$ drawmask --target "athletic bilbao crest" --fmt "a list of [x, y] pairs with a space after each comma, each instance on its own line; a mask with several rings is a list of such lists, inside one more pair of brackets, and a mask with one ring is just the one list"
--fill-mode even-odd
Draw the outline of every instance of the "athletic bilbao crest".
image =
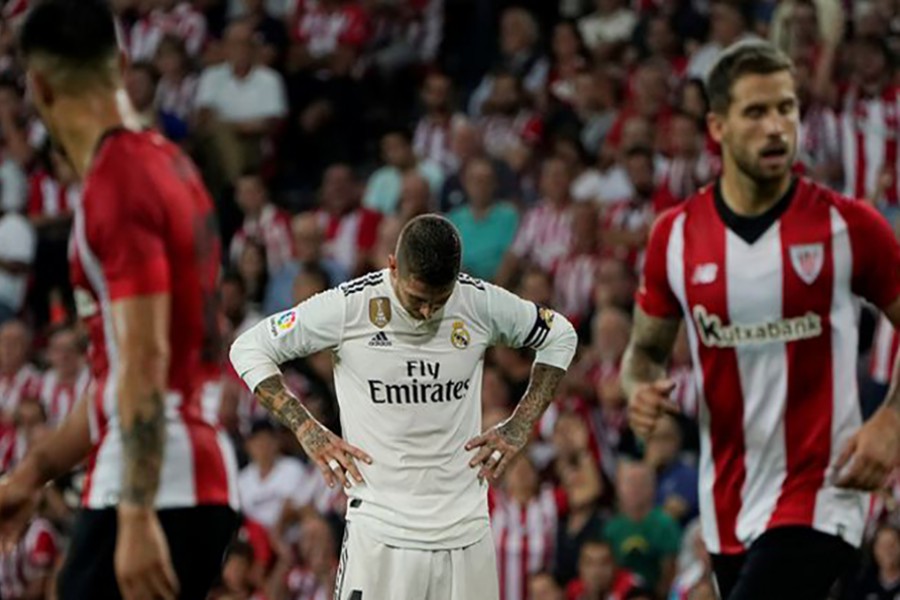
[[794, 269], [798, 276], [808, 285], [813, 283], [821, 271], [824, 260], [824, 248], [822, 243], [813, 244], [795, 245], [789, 248], [791, 261]]

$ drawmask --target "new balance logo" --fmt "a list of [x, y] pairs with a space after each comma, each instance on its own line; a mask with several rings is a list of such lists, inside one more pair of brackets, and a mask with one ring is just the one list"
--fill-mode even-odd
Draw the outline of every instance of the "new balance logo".
[[385, 332], [378, 332], [372, 337], [368, 343], [369, 346], [374, 347], [388, 347], [392, 346], [392, 344]]

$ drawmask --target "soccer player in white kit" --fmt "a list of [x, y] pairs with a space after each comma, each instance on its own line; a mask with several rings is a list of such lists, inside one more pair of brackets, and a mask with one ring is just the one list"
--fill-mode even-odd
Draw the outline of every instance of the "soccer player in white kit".
[[[460, 273], [461, 245], [457, 230], [445, 218], [426, 214], [405, 225], [388, 267], [318, 295], [285, 312], [271, 316], [236, 339], [230, 357], [238, 373], [266, 407], [291, 429], [330, 484], [340, 481], [349, 496], [346, 530], [336, 587], [335, 600], [494, 600], [499, 598], [495, 555], [488, 522], [487, 479], [496, 479], [527, 442], [535, 424], [550, 402], [575, 352], [578, 336], [564, 316], [521, 299], [505, 290]], [[529, 387], [510, 418], [480, 436], [483, 359], [487, 347], [497, 344], [535, 349], [536, 356]], [[346, 442], [319, 424], [284, 386], [277, 364], [325, 349], [334, 352], [335, 384]]]

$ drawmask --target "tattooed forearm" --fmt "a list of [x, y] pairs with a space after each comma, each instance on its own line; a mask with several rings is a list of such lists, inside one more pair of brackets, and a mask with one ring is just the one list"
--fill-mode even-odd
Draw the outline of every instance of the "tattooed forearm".
[[540, 418], [553, 399], [558, 386], [566, 371], [560, 368], [536, 362], [533, 367], [529, 385], [522, 399], [517, 406], [512, 418], [503, 425], [503, 436], [510, 442], [520, 447], [528, 441], [535, 424]]
[[296, 433], [305, 423], [313, 420], [310, 414], [297, 398], [285, 387], [281, 375], [276, 375], [263, 380], [257, 387], [255, 392], [261, 403], [284, 425], [291, 431]]
[[124, 461], [124, 470], [121, 497], [121, 501], [142, 506], [153, 506], [159, 482], [165, 444], [165, 421], [163, 397], [159, 391], [153, 391], [147, 399], [141, 402], [134, 412], [129, 425], [123, 422], [121, 432]]
[[634, 314], [634, 322], [630, 341], [623, 359], [621, 374], [621, 382], [626, 395], [630, 397], [635, 386], [640, 383], [648, 383], [664, 377], [666, 373], [666, 365], [678, 332], [679, 321], [670, 319], [662, 319], [649, 316], [636, 306]]

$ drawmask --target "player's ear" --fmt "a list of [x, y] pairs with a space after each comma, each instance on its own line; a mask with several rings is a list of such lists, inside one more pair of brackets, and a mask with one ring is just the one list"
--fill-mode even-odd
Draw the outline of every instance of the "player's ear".
[[396, 258], [394, 254], [389, 254], [388, 259], [388, 265], [392, 276], [397, 274], [397, 262]]
[[707, 126], [711, 136], [716, 143], [721, 143], [724, 133], [724, 129], [725, 115], [711, 109], [707, 114], [706, 118]]
[[36, 103], [40, 106], [44, 106], [49, 107], [54, 102], [54, 94], [52, 88], [46, 78], [39, 72], [30, 70], [27, 74], [27, 84]]
[[124, 51], [120, 49], [117, 55], [119, 72], [122, 77], [124, 77], [130, 65], [130, 61], [127, 55]]

